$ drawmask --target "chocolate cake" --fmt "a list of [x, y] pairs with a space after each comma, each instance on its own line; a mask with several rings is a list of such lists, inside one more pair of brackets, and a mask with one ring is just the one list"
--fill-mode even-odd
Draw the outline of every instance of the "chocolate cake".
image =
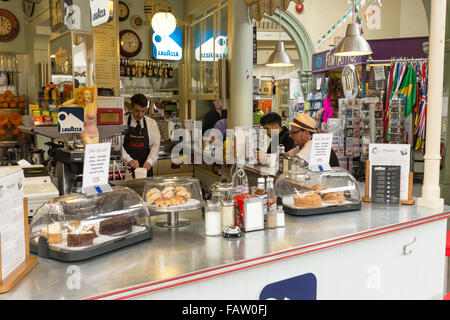
[[93, 241], [95, 236], [94, 232], [85, 232], [83, 233], [68, 233], [67, 236], [67, 243], [68, 247], [73, 247], [88, 246], [93, 244]]
[[99, 231], [100, 234], [105, 235], [112, 235], [118, 233], [130, 233], [132, 230], [132, 217], [130, 216], [117, 216], [119, 217], [114, 217], [104, 220], [100, 222]]

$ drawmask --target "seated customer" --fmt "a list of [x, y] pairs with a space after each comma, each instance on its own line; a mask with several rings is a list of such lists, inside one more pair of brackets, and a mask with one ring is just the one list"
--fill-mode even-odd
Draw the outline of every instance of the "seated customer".
[[222, 110], [222, 100], [214, 100], [213, 103], [214, 109], [206, 113], [204, 119], [202, 130], [202, 131], [204, 135], [207, 130], [214, 128], [216, 122], [222, 119], [226, 119], [227, 117], [227, 112], [226, 110]]
[[[299, 113], [291, 124], [291, 130], [290, 134], [296, 146], [295, 148], [285, 153], [289, 156], [296, 156], [304, 160], [309, 164], [312, 144], [312, 137], [315, 132], [316, 134], [316, 121], [312, 118], [306, 114]], [[339, 161], [333, 149], [331, 149], [329, 164], [332, 167], [339, 167]]]
[[[290, 137], [288, 128], [282, 125], [282, 121], [281, 117], [278, 113], [272, 112], [263, 116], [260, 120], [260, 125], [267, 131], [267, 135], [273, 140], [274, 137], [276, 137], [275, 131], [279, 130], [278, 131], [279, 145], [283, 145], [285, 148], [285, 152], [289, 151], [295, 147], [294, 140]], [[267, 150], [268, 155], [272, 152], [271, 150], [272, 142], [271, 142]], [[279, 150], [273, 150], [276, 152]]]

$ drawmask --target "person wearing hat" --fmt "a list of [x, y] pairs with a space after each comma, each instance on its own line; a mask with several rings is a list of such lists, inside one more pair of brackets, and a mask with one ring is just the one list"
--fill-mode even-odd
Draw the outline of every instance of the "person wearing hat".
[[128, 128], [125, 135], [122, 150], [122, 157], [131, 167], [134, 175], [134, 169], [141, 167], [147, 169], [147, 177], [153, 176], [153, 167], [158, 160], [158, 157], [161, 137], [156, 121], [145, 115], [149, 104], [147, 98], [141, 94], [136, 94], [131, 99], [131, 113], [126, 117], [124, 122], [127, 123]]
[[[299, 113], [291, 123], [291, 128], [290, 135], [293, 140], [296, 147], [288, 152], [285, 153], [289, 156], [296, 156], [304, 160], [309, 163], [312, 144], [312, 138], [313, 134], [317, 132], [316, 127], [316, 121], [308, 115], [303, 113]], [[339, 161], [335, 153], [332, 148], [331, 151], [329, 165], [332, 167], [340, 167]]]

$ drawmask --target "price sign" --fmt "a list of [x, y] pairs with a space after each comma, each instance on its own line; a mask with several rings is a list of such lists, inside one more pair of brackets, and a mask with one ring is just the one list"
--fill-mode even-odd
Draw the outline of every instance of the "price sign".
[[101, 143], [99, 144], [87, 144], [85, 148], [82, 189], [85, 194], [101, 193], [112, 190], [108, 183], [110, 158], [111, 143]]
[[331, 169], [329, 163], [333, 138], [333, 133], [329, 133], [325, 134], [314, 134], [312, 140], [311, 153], [309, 163], [309, 169], [313, 171], [326, 171]]

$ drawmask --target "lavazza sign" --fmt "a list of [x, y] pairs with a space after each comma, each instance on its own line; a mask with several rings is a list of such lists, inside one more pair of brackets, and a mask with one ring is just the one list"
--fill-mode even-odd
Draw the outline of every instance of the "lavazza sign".
[[114, 14], [114, 0], [90, 0], [91, 24], [94, 28], [101, 25], [112, 21]]

